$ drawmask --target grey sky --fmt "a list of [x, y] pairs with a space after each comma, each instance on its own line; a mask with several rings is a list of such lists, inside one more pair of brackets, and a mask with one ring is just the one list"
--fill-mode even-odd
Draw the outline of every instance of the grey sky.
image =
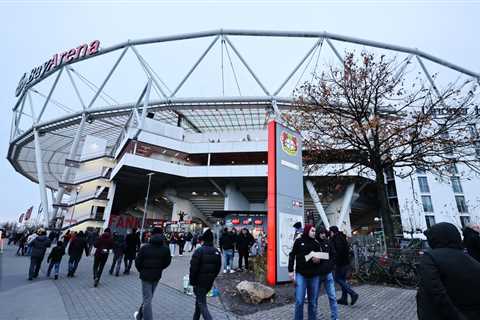
[[14, 91], [21, 75], [51, 57], [52, 53], [59, 52], [89, 40], [100, 39], [104, 47], [132, 39], [224, 28], [238, 29], [288, 30], [324, 31], [411, 47], [416, 47], [461, 66], [480, 72], [478, 32], [480, 28], [480, 1], [429, 2], [413, 1], [391, 1], [388, 6], [381, 1], [337, 1], [312, 3], [308, 2], [223, 2], [165, 2], [134, 1], [111, 5], [104, 1], [81, 5], [78, 1], [67, 5], [60, 2], [13, 2], [0, 2], [1, 57], [0, 62], [0, 104], [4, 111], [0, 126], [0, 178], [0, 198], [1, 202], [0, 221], [14, 220], [31, 205], [35, 205], [35, 212], [40, 201], [38, 186], [16, 172], [6, 159], [10, 129], [11, 109], [15, 102]]

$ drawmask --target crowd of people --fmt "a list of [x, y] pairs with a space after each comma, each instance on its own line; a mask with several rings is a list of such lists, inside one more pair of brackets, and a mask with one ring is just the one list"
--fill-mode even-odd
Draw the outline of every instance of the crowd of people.
[[[249, 255], [262, 239], [263, 234], [255, 239], [246, 227], [237, 232], [236, 228], [225, 228], [219, 238], [219, 250], [214, 244], [214, 235], [209, 228], [202, 233], [163, 232], [162, 228], [156, 227], [147, 233], [142, 246], [139, 233], [134, 229], [125, 236], [114, 232], [107, 228], [101, 235], [93, 231], [66, 232], [62, 237], [58, 232], [51, 232], [47, 238], [47, 231], [41, 228], [33, 233], [25, 232], [9, 236], [9, 243], [18, 244], [17, 255], [30, 255], [29, 280], [36, 279], [48, 248], [55, 244], [47, 256], [47, 277], [53, 276], [58, 280], [60, 267], [64, 255], [68, 254], [68, 277], [74, 277], [79, 263], [83, 255], [90, 256], [94, 247], [93, 275], [94, 287], [98, 285], [110, 252], [114, 254], [109, 273], [118, 277], [123, 263], [124, 269], [123, 274], [129, 274], [133, 263], [138, 271], [142, 287], [142, 303], [134, 315], [135, 319], [152, 319], [152, 300], [163, 271], [168, 268], [177, 250], [179, 255], [183, 254], [186, 242], [190, 244], [189, 250], [193, 252], [190, 262], [189, 280], [196, 297], [194, 319], [211, 319], [206, 301], [206, 297], [222, 267], [223, 255], [223, 273], [235, 273], [233, 262], [238, 253], [238, 271], [249, 270]], [[419, 286], [417, 296], [417, 311], [419, 320], [441, 319], [456, 319], [461, 320], [480, 319], [480, 297], [475, 291], [480, 285], [480, 228], [476, 226], [467, 226], [463, 231], [463, 242], [459, 230], [451, 223], [439, 223], [428, 229], [425, 233], [430, 248], [421, 257], [418, 268]], [[355, 305], [360, 296], [346, 280], [351, 266], [349, 242], [345, 234], [335, 226], [326, 229], [322, 226], [305, 225], [303, 229], [301, 223], [296, 223], [293, 246], [289, 255], [288, 270], [291, 280], [295, 282], [295, 300], [294, 319], [303, 319], [304, 303], [308, 303], [308, 320], [317, 320], [319, 292], [324, 285], [330, 308], [330, 319], [339, 319], [338, 305]], [[335, 284], [341, 288], [341, 296], [337, 300]]]

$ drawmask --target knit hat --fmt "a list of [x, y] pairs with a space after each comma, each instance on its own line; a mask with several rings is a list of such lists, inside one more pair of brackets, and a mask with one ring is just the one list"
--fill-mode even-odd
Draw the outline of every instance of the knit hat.
[[209, 229], [205, 230], [205, 231], [202, 236], [202, 240], [207, 243], [212, 243], [213, 241], [213, 234], [211, 230]]

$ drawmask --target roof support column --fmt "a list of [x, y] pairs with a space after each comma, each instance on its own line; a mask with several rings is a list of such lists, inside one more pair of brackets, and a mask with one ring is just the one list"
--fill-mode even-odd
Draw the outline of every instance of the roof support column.
[[330, 228], [330, 225], [327, 216], [321, 203], [317, 193], [313, 184], [310, 180], [306, 180], [305, 182], [310, 195], [313, 201], [316, 208], [319, 213], [325, 228]]
[[344, 221], [346, 215], [348, 211], [350, 213], [352, 200], [355, 188], [355, 183], [351, 183], [347, 188], [344, 195], [339, 217], [337, 223], [337, 227], [339, 227], [340, 228]]
[[46, 211], [47, 225], [50, 221], [49, 210], [48, 204], [47, 191], [43, 172], [42, 157], [42, 152], [40, 143], [40, 139], [38, 131], [35, 126], [33, 130], [34, 137], [35, 155], [35, 159], [39, 186], [40, 190], [40, 194], [42, 206]]

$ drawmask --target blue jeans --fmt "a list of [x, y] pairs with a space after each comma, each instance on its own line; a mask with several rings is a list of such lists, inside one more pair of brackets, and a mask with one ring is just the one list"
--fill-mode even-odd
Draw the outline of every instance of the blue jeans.
[[303, 320], [303, 313], [305, 297], [305, 293], [307, 292], [308, 298], [308, 320], [317, 320], [318, 293], [319, 295], [319, 276], [316, 276], [308, 278], [296, 272], [295, 279], [295, 307], [294, 320]]
[[224, 256], [224, 270], [230, 269], [233, 263], [233, 256], [234, 254], [232, 249], [228, 249], [230, 250], [224, 250], [223, 254]]
[[338, 318], [338, 307], [336, 298], [335, 285], [334, 279], [332, 273], [330, 273], [324, 276], [320, 276], [319, 284], [319, 288], [321, 288], [323, 282], [324, 284], [325, 282], [325, 290], [329, 300], [330, 309], [331, 313], [331, 319], [333, 320], [337, 320]]
[[51, 277], [50, 276], [52, 268], [54, 268], [54, 275], [58, 275], [59, 274], [60, 262], [56, 262], [50, 261], [47, 273], [47, 277]]
[[346, 279], [347, 273], [349, 269], [349, 265], [344, 265], [346, 266], [337, 267], [335, 271], [334, 277], [336, 282], [341, 286], [342, 294], [340, 300], [347, 302], [347, 294], [350, 294], [350, 296], [354, 296], [358, 295], [356, 293], [351, 287], [348, 283]]

